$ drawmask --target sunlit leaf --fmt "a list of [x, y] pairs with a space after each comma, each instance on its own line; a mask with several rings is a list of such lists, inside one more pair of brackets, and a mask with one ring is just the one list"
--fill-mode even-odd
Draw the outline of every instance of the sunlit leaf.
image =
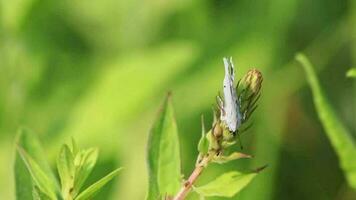
[[87, 200], [92, 198], [95, 194], [99, 192], [102, 187], [104, 186], [118, 174], [121, 169], [120, 167], [119, 169], [117, 169], [112, 172], [98, 181], [92, 185], [90, 186], [81, 193], [74, 199], [76, 200]]
[[[29, 154], [36, 162], [44, 172], [54, 182], [56, 182], [54, 175], [49, 166], [46, 159], [44, 152], [36, 135], [29, 130], [25, 128], [20, 128], [17, 138], [17, 145]], [[15, 168], [16, 195], [16, 200], [27, 200], [32, 199], [33, 195], [33, 188], [32, 179], [26, 165], [21, 157], [19, 151], [16, 151]]]
[[148, 146], [148, 155], [149, 179], [149, 188], [147, 198], [149, 200], [156, 200], [161, 195], [174, 195], [179, 190], [181, 181], [180, 162], [179, 144], [177, 127], [176, 124], [170, 95], [168, 95], [162, 107], [157, 120], [155, 122], [150, 132]]
[[56, 188], [55, 184], [41, 168], [32, 157], [27, 154], [21, 147], [18, 147], [18, 152], [19, 152], [27, 167], [31, 175], [34, 185], [37, 186], [40, 191], [48, 196], [52, 199], [56, 199]]
[[204, 196], [215, 196], [228, 197], [232, 197], [239, 192], [247, 185], [250, 183], [257, 174], [257, 172], [247, 173], [243, 173], [236, 171], [231, 171], [233, 172], [228, 172], [220, 176], [214, 180], [203, 186], [197, 187], [194, 190], [200, 194]]
[[69, 195], [74, 183], [74, 175], [75, 171], [74, 162], [74, 158], [72, 153], [68, 146], [69, 145], [63, 145], [60, 151], [59, 155], [57, 159], [57, 167], [61, 182], [62, 191], [62, 195], [64, 199], [66, 199], [68, 194]]
[[87, 150], [82, 150], [82, 151], [78, 153], [75, 159], [75, 179], [73, 191], [73, 195], [76, 196], [79, 192], [80, 189], [83, 185], [85, 181], [88, 177], [92, 171], [96, 163], [98, 156], [98, 149], [94, 148], [91, 148]]
[[352, 68], [347, 72], [346, 76], [349, 77], [355, 78], [356, 76], [356, 68]]
[[32, 193], [33, 195], [32, 189], [33, 191], [33, 186], [31, 176], [28, 171], [21, 157], [17, 151], [16, 153], [16, 157], [14, 169], [15, 171], [16, 194], [16, 199], [19, 200], [28, 200], [32, 199]]
[[313, 94], [314, 102], [318, 115], [328, 137], [331, 143], [339, 158], [340, 166], [344, 172], [349, 185], [354, 188], [356, 188], [356, 161], [355, 157], [356, 153], [356, 147], [353, 139], [350, 133], [344, 126], [342, 122], [338, 117], [332, 106], [329, 103], [323, 92], [313, 67], [307, 57], [302, 54], [298, 54], [296, 58], [302, 65], [306, 73], [309, 84], [311, 88]]

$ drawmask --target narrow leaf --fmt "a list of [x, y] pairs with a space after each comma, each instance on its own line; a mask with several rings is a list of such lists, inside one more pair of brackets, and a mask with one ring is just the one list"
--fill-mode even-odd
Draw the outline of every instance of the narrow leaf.
[[26, 166], [18, 152], [16, 152], [15, 164], [14, 168], [15, 172], [16, 195], [16, 199], [19, 200], [31, 200], [33, 195], [33, 187], [31, 175], [29, 173]]
[[204, 119], [203, 115], [201, 116], [201, 120], [202, 128], [201, 137], [198, 144], [198, 149], [199, 153], [203, 154], [203, 155], [207, 153], [209, 149], [209, 143], [208, 139], [207, 139], [205, 134], [206, 132], [205, 128]]
[[[53, 182], [57, 181], [53, 173], [48, 164], [46, 159], [45, 154], [36, 135], [29, 130], [25, 128], [20, 128], [18, 132], [16, 143], [30, 155], [47, 175], [48, 175]], [[15, 173], [16, 193], [16, 200], [29, 200], [33, 198], [33, 188], [32, 179], [30, 174], [27, 168], [18, 151], [16, 151], [16, 155], [14, 169]]]
[[98, 156], [98, 149], [94, 148], [91, 148], [87, 150], [83, 150], [78, 153], [75, 159], [75, 179], [73, 191], [73, 196], [76, 196], [79, 192], [85, 181], [88, 177], [92, 171], [96, 163]]
[[305, 55], [301, 54], [297, 54], [296, 58], [301, 64], [306, 72], [307, 78], [313, 94], [314, 102], [317, 112], [327, 135], [331, 143], [339, 158], [340, 166], [344, 172], [349, 185], [354, 188], [356, 188], [356, 162], [355, 158], [356, 152], [356, 147], [353, 139], [350, 133], [344, 126], [340, 119], [337, 117], [336, 113], [332, 107], [327, 100], [322, 89], [319, 84], [319, 82], [312, 65]]
[[121, 169], [120, 167], [119, 169], [117, 169], [112, 172], [98, 181], [92, 185], [90, 186], [81, 193], [74, 199], [76, 200], [87, 200], [93, 198], [94, 195], [99, 192], [101, 188], [105, 185], [117, 175]]
[[230, 154], [231, 155], [225, 156], [222, 155], [216, 156], [213, 158], [213, 162], [221, 164], [226, 163], [230, 161], [239, 159], [244, 158], [253, 158], [251, 157], [253, 156], [242, 153], [238, 152], [234, 152]]
[[352, 68], [347, 72], [346, 76], [349, 77], [356, 78], [356, 68]]
[[236, 171], [231, 171], [233, 172], [228, 172], [220, 176], [206, 185], [194, 188], [195, 191], [200, 194], [204, 196], [215, 196], [228, 197], [232, 197], [243, 189], [246, 185], [250, 183], [257, 174], [257, 172], [249, 173], [243, 173]]
[[18, 152], [19, 152], [29, 171], [31, 175], [34, 185], [37, 186], [39, 190], [43, 193], [44, 193], [52, 199], [56, 199], [56, 188], [55, 184], [41, 168], [32, 157], [27, 154], [21, 147], [18, 147]]
[[62, 195], [64, 199], [68, 199], [67, 198], [70, 194], [74, 184], [74, 175], [75, 171], [74, 164], [74, 159], [71, 151], [68, 146], [69, 145], [63, 145], [60, 151], [59, 155], [57, 159], [57, 167], [61, 182], [62, 190]]
[[172, 196], [179, 190], [181, 180], [180, 161], [179, 144], [178, 133], [171, 101], [170, 95], [168, 95], [162, 107], [157, 120], [155, 122], [150, 132], [149, 136], [147, 162], [148, 160], [149, 180], [149, 185], [147, 197], [148, 200], [156, 200], [158, 197], [163, 195]]

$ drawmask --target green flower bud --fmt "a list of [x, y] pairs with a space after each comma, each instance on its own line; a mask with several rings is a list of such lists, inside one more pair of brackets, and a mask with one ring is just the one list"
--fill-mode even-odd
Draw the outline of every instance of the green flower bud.
[[257, 102], [260, 96], [260, 94], [263, 78], [261, 72], [255, 69], [252, 69], [248, 71], [248, 72], [239, 82], [236, 89], [241, 110], [240, 111], [242, 115], [242, 123], [243, 123], [248, 120], [257, 106]]

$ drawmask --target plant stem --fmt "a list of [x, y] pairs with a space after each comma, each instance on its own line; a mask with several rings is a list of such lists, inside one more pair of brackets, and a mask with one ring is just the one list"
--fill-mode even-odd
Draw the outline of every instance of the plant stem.
[[189, 191], [206, 166], [210, 161], [211, 157], [207, 155], [199, 162], [197, 164], [195, 168], [188, 179], [184, 184], [180, 191], [179, 191], [173, 199], [174, 200], [184, 200]]

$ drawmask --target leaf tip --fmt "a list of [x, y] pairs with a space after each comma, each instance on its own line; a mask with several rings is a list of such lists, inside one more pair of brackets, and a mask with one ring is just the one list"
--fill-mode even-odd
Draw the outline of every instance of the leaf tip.
[[304, 53], [301, 52], [297, 52], [295, 55], [295, 59], [298, 60], [303, 59], [305, 57]]
[[251, 159], [255, 157], [252, 155], [241, 153], [241, 158], [244, 158]]
[[309, 60], [305, 54], [300, 52], [295, 55], [295, 60], [299, 62], [302, 66], [303, 67], [307, 66], [309, 62]]
[[173, 94], [172, 95], [172, 91], [167, 91], [165, 99], [163, 105], [163, 107], [166, 105], [171, 103]]
[[254, 170], [255, 173], [259, 173], [268, 167], [268, 164], [266, 164], [262, 166], [257, 168], [257, 169]]

